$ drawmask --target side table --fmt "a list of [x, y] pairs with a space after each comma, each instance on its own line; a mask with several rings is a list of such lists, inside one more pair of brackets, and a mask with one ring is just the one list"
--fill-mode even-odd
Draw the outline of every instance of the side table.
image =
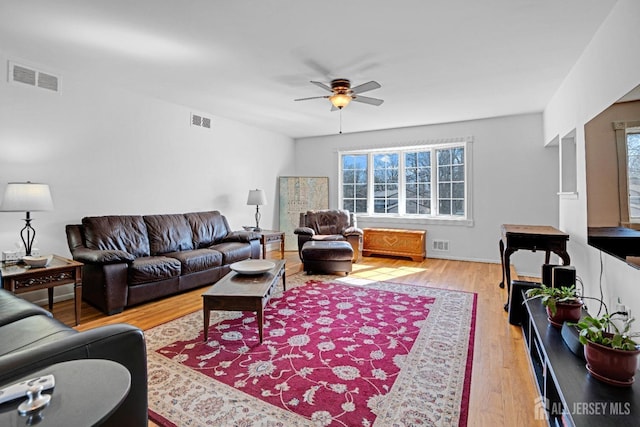
[[510, 256], [515, 252], [521, 249], [534, 252], [537, 250], [545, 251], [545, 264], [548, 264], [550, 260], [550, 253], [553, 252], [559, 256], [563, 261], [563, 265], [570, 265], [570, 257], [566, 249], [567, 242], [569, 239], [569, 234], [563, 232], [551, 226], [537, 225], [519, 225], [503, 224], [501, 227], [501, 238], [499, 241], [499, 248], [502, 267], [502, 280], [499, 285], [502, 288], [507, 287], [507, 302], [504, 306], [505, 311], [507, 311], [511, 280], [510, 265]]
[[284, 259], [285, 251], [285, 232], [274, 230], [262, 230], [260, 231], [256, 231], [254, 232], [260, 235], [260, 242], [262, 246], [262, 259], [266, 259], [266, 249], [268, 244], [273, 243], [280, 242], [281, 259]]
[[48, 292], [49, 311], [53, 311], [53, 291], [55, 287], [72, 283], [74, 284], [75, 320], [76, 327], [78, 325], [81, 314], [82, 288], [82, 263], [56, 255], [54, 255], [49, 265], [45, 267], [30, 267], [25, 264], [16, 264], [0, 263], [0, 270], [3, 288], [15, 294], [19, 294], [47, 288]]
[[42, 393], [51, 395], [50, 404], [42, 409], [39, 414], [28, 416], [19, 415], [17, 408], [26, 398], [17, 399], [0, 405], [0, 426], [38, 425], [41, 421], [43, 426], [58, 426], [62, 427], [78, 425], [87, 426], [100, 425], [120, 406], [130, 391], [131, 379], [129, 371], [123, 366], [110, 360], [94, 359], [82, 359], [59, 363], [18, 378], [0, 386], [2, 388], [14, 383], [44, 375], [53, 374], [55, 379], [55, 387]]

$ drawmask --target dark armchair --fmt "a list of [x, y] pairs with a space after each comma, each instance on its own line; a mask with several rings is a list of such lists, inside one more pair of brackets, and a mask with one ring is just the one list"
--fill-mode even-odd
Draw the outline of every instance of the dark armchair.
[[313, 211], [309, 211], [300, 214], [300, 226], [293, 231], [298, 237], [298, 250], [300, 255], [304, 243], [311, 240], [322, 241], [346, 241], [350, 243], [353, 249], [353, 262], [357, 262], [360, 258], [362, 249], [363, 231], [357, 227], [355, 215], [346, 210], [317, 210]]

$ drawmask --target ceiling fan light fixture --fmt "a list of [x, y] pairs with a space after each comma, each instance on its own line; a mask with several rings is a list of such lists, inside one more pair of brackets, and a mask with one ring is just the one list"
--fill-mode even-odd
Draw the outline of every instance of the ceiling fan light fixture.
[[338, 93], [333, 95], [329, 97], [329, 99], [333, 105], [334, 106], [339, 109], [343, 108], [349, 104], [352, 98], [349, 95], [345, 94]]

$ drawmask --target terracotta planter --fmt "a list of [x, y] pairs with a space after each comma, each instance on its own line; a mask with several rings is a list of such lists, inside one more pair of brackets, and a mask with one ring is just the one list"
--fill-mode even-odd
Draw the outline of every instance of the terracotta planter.
[[548, 320], [553, 326], [560, 329], [565, 321], [571, 322], [575, 322], [579, 321], [581, 317], [582, 311], [583, 301], [577, 302], [562, 302], [556, 304], [556, 314], [552, 316], [549, 308], [547, 308]]
[[640, 350], [635, 350], [631, 351], [614, 349], [598, 344], [589, 341], [584, 347], [584, 353], [587, 364], [587, 368], [594, 377], [609, 384], [619, 386], [630, 386], [634, 381], [634, 376], [638, 368], [638, 357], [640, 354]]

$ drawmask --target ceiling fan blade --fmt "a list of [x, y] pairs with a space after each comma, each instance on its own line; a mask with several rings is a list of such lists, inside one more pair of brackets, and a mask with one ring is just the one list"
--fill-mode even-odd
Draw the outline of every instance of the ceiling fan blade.
[[317, 96], [313, 97], [309, 97], [305, 98], [294, 99], [294, 101], [301, 101], [315, 99], [325, 99], [330, 97], [328, 96]]
[[364, 83], [353, 88], [352, 87], [352, 91], [355, 95], [356, 94], [376, 89], [380, 88], [381, 86], [378, 82], [374, 81], [369, 81], [371, 82]]
[[385, 100], [370, 97], [362, 96], [353, 96], [352, 99], [353, 101], [360, 102], [368, 104], [377, 106], [381, 105], [384, 101]]
[[321, 82], [315, 81], [311, 81], [310, 83], [314, 84], [319, 87], [324, 89], [330, 92], [332, 92], [332, 88], [327, 85]]

